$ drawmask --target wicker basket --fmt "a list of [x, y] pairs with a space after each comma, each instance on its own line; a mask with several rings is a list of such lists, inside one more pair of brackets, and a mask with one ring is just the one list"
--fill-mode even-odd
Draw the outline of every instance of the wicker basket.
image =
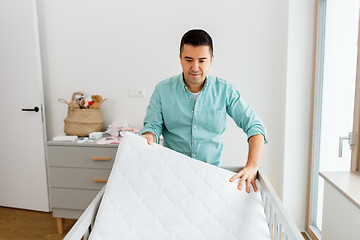
[[[64, 130], [65, 134], [70, 135], [75, 135], [81, 137], [88, 136], [92, 132], [97, 132], [102, 131], [104, 120], [102, 117], [100, 109], [72, 109], [68, 108], [67, 116], [64, 120], [65, 125], [64, 126]], [[64, 99], [58, 99], [59, 102], [65, 103], [69, 105]], [[101, 103], [105, 101], [105, 98]]]

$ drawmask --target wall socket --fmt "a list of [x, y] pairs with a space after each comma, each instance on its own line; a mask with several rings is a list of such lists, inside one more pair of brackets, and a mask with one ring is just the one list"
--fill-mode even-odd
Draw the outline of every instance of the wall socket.
[[130, 88], [128, 92], [129, 92], [129, 96], [132, 97], [145, 97], [145, 89], [140, 89]]

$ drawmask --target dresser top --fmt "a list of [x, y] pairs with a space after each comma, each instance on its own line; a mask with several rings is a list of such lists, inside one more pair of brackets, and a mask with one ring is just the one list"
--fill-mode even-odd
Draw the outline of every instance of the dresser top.
[[51, 141], [47, 141], [47, 146], [63, 146], [80, 147], [93, 147], [110, 148], [118, 148], [119, 145], [117, 144], [96, 144], [96, 141], [92, 142], [79, 143], [75, 142], [63, 142]]
[[320, 175], [327, 182], [331, 185], [345, 197], [350, 201], [356, 206], [360, 209], [360, 172], [352, 172], [348, 171], [346, 172], [321, 172]]

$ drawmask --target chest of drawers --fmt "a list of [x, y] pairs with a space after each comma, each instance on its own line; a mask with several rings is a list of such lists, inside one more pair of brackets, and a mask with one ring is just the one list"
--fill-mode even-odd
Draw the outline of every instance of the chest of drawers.
[[110, 173], [115, 158], [118, 145], [101, 145], [89, 143], [62, 143], [50, 141], [47, 143], [48, 165], [49, 188], [50, 194], [50, 203], [53, 215], [57, 220], [59, 233], [63, 233], [63, 222], [65, 218], [78, 219], [99, 191], [105, 184]]

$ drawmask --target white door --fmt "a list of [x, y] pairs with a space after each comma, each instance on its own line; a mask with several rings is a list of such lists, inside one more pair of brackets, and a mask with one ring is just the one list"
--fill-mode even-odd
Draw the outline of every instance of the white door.
[[[318, 71], [317, 100], [315, 138], [313, 173], [311, 209], [311, 215], [310, 224], [317, 234], [320, 235], [322, 223], [324, 180], [318, 176], [318, 172], [329, 171], [350, 171], [351, 167], [351, 157], [352, 153], [349, 143], [349, 135], [354, 136], [352, 140], [356, 141], [356, 135], [349, 134], [353, 129], [355, 94], [357, 68], [359, 17], [359, 0], [320, 0], [319, 50], [319, 60], [322, 64], [318, 65]], [[323, 49], [323, 59], [320, 53]]]
[[[36, 7], [36, 2], [31, 0], [0, 0], [0, 94], [3, 103], [0, 112], [0, 132], [1, 136], [0, 149], [0, 206], [20, 208], [43, 211], [49, 211], [49, 206], [46, 169], [44, 136], [42, 77], [41, 72], [39, 40]], [[40, 111], [24, 111], [21, 109], [34, 109], [36, 106]]]

